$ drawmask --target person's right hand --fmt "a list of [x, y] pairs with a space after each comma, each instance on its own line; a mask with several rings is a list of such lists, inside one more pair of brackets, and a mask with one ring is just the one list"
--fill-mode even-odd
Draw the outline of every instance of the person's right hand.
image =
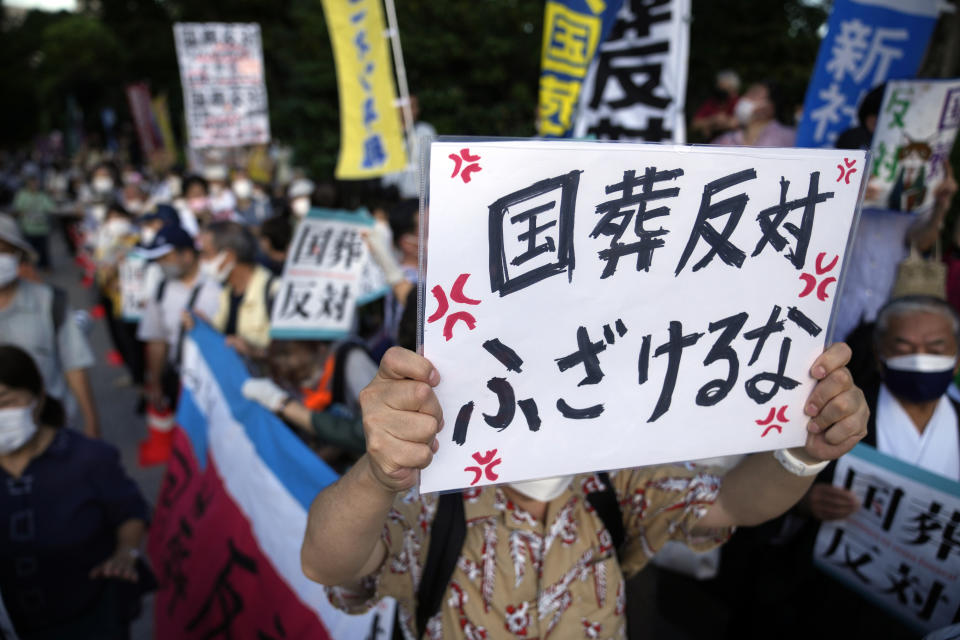
[[433, 389], [440, 381], [440, 375], [428, 360], [410, 350], [394, 347], [385, 353], [375, 379], [359, 393], [370, 471], [375, 481], [388, 492], [396, 493], [409, 489], [418, 482], [419, 470], [428, 466], [439, 445], [436, 436], [443, 424], [442, 411]]
[[804, 501], [814, 517], [822, 521], [839, 520], [847, 517], [857, 511], [859, 507], [859, 499], [852, 491], [824, 483], [815, 483], [805, 496]]

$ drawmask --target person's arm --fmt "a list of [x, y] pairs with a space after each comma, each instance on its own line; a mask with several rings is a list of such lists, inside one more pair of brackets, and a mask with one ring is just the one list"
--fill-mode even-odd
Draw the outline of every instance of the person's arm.
[[132, 518], [122, 523], [117, 530], [117, 545], [113, 554], [107, 560], [93, 568], [89, 574], [90, 578], [116, 578], [133, 582], [137, 582], [136, 560], [140, 555], [140, 551], [146, 530], [146, 524], [142, 519]]
[[148, 399], [154, 407], [161, 407], [164, 403], [162, 384], [162, 378], [167, 359], [168, 344], [162, 340], [153, 340], [146, 343], [146, 357], [145, 386]]
[[436, 435], [442, 425], [442, 411], [432, 388], [439, 383], [439, 375], [428, 360], [410, 351], [394, 347], [385, 354], [376, 377], [359, 395], [368, 452], [337, 482], [323, 490], [311, 504], [306, 532], [301, 550], [302, 570], [309, 579], [328, 585], [353, 585], [377, 569], [385, 558], [386, 550], [380, 536], [389, 511], [397, 494], [417, 484], [420, 470], [429, 464], [438, 445]]
[[943, 165], [946, 176], [936, 189], [934, 196], [934, 206], [929, 216], [925, 216], [919, 219], [912, 225], [907, 234], [907, 243], [916, 246], [919, 251], [926, 252], [933, 248], [938, 238], [953, 197], [957, 191], [958, 187], [950, 162], [944, 161]]
[[91, 438], [99, 438], [101, 434], [98, 415], [86, 369], [73, 369], [64, 372], [67, 384], [77, 401], [84, 420], [84, 433]]
[[[811, 419], [807, 426], [807, 440], [804, 447], [791, 449], [790, 453], [808, 464], [837, 459], [853, 448], [866, 434], [869, 411], [862, 392], [853, 385], [852, 377], [845, 367], [851, 356], [850, 348], [841, 342], [829, 347], [813, 364], [810, 374], [818, 381], [807, 402], [805, 412]], [[698, 529], [717, 529], [739, 526], [753, 526], [779, 516], [800, 500], [810, 487], [816, 476], [799, 476], [790, 472], [768, 451], [748, 456], [726, 474], [716, 501], [697, 525]]]

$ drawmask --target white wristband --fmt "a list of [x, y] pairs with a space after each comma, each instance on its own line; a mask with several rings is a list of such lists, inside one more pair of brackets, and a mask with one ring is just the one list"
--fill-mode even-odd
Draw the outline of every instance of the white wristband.
[[805, 463], [786, 449], [774, 450], [774, 456], [783, 467], [787, 471], [792, 474], [803, 477], [816, 475], [828, 465], [830, 461], [828, 460], [813, 464]]

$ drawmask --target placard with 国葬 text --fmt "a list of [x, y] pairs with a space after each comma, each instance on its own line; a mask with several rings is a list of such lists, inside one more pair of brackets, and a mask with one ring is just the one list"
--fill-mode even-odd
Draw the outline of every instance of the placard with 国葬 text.
[[846, 250], [860, 200], [866, 153], [859, 151], [703, 147], [585, 142], [439, 141], [431, 145], [429, 207], [422, 244], [423, 352], [443, 377], [437, 391], [446, 420], [438, 452], [421, 477], [421, 491], [428, 492], [599, 470], [606, 470], [803, 445], [806, 435], [805, 399], [815, 384], [808, 370], [824, 347]]

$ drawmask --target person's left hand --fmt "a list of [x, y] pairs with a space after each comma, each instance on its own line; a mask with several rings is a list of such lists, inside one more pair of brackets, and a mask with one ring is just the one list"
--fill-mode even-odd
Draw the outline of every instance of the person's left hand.
[[250, 354], [250, 347], [246, 341], [237, 335], [226, 336], [225, 341], [227, 345], [235, 350], [240, 356], [246, 356]]
[[869, 414], [864, 395], [860, 389], [853, 384], [852, 376], [846, 366], [852, 354], [850, 349], [845, 343], [835, 343], [823, 352], [812, 365], [810, 373], [818, 381], [808, 399], [804, 411], [811, 419], [807, 426], [808, 434], [806, 444], [801, 451], [809, 458], [818, 461], [837, 459], [852, 449], [867, 434], [867, 422]]
[[114, 578], [134, 582], [138, 581], [138, 576], [135, 568], [136, 560], [135, 556], [130, 549], [120, 549], [104, 562], [92, 569], [89, 575], [90, 578]]

